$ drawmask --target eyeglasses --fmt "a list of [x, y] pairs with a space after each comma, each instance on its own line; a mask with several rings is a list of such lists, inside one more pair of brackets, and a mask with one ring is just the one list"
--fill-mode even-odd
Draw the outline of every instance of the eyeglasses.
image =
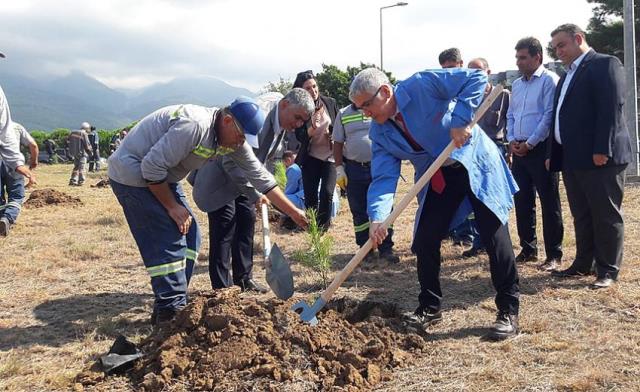
[[381, 90], [382, 86], [380, 86], [377, 90], [372, 97], [362, 103], [359, 107], [359, 109], [366, 109], [372, 104], [374, 100]]

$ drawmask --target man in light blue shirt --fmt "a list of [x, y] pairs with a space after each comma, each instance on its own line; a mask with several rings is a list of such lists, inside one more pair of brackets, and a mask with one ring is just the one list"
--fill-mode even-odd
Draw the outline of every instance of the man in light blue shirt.
[[536, 211], [535, 200], [537, 191], [542, 209], [543, 229], [546, 259], [539, 269], [547, 271], [556, 269], [561, 264], [562, 252], [563, 226], [559, 193], [559, 179], [557, 173], [549, 172], [545, 166], [547, 140], [549, 136], [553, 118], [553, 100], [558, 78], [556, 74], [546, 70], [542, 64], [543, 50], [539, 41], [531, 36], [518, 41], [516, 48], [516, 63], [523, 76], [513, 83], [511, 104], [507, 113], [507, 139], [513, 156], [512, 171], [520, 190], [515, 196], [516, 218], [521, 250], [515, 262], [537, 261], [538, 256], [536, 230]]

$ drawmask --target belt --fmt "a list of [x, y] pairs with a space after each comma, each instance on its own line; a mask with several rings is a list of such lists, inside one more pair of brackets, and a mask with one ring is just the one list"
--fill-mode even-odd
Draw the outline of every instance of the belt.
[[343, 157], [343, 161], [344, 161], [348, 163], [357, 165], [365, 167], [369, 167], [371, 166], [371, 162], [361, 162], [353, 160], [348, 159]]

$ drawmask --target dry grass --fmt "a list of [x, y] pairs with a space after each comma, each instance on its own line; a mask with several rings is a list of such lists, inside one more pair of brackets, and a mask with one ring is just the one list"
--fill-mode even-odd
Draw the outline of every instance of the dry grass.
[[[444, 263], [442, 273], [446, 319], [429, 330], [427, 350], [408, 367], [397, 371], [393, 380], [380, 386], [383, 391], [635, 391], [640, 390], [640, 300], [638, 246], [640, 235], [640, 188], [628, 187], [625, 196], [626, 226], [625, 261], [619, 283], [609, 291], [593, 292], [586, 288], [590, 278], [567, 281], [554, 280], [531, 265], [521, 266], [522, 298], [521, 335], [511, 341], [487, 344], [481, 338], [494, 316], [493, 291], [490, 283], [486, 255], [472, 261], [459, 258], [460, 250], [447, 243], [443, 245]], [[150, 330], [147, 324], [152, 300], [149, 281], [118, 205], [109, 188], [69, 188], [67, 184], [70, 166], [62, 165], [38, 168], [40, 188], [49, 187], [82, 198], [84, 207], [25, 209], [9, 238], [0, 241], [0, 390], [23, 391], [46, 390], [68, 390], [76, 373], [108, 348], [116, 335], [121, 332], [139, 342]], [[415, 271], [415, 258], [409, 251], [415, 204], [396, 221], [396, 249], [403, 259], [400, 265], [390, 267], [380, 264], [363, 265], [338, 291], [338, 295], [393, 302], [410, 311], [416, 306], [418, 288]], [[345, 264], [356, 250], [347, 203], [344, 199], [342, 209], [330, 232], [334, 237], [335, 272]], [[308, 297], [316, 296], [319, 287], [317, 275], [294, 266], [297, 291]], [[302, 233], [286, 233], [272, 227], [273, 239], [288, 256], [303, 246]], [[191, 288], [206, 291], [210, 286], [207, 271], [208, 243], [204, 234], [204, 244]], [[575, 253], [573, 229], [568, 209], [563, 199], [565, 222], [565, 265]], [[256, 233], [256, 279], [265, 281], [260, 254], [260, 236]], [[203, 234], [208, 232], [206, 215], [197, 212]], [[408, 189], [409, 183], [400, 183], [400, 194]], [[405, 178], [411, 178], [412, 169], [404, 167]], [[90, 176], [87, 185], [97, 182], [99, 176]], [[516, 239], [515, 228], [512, 223], [512, 238]]]

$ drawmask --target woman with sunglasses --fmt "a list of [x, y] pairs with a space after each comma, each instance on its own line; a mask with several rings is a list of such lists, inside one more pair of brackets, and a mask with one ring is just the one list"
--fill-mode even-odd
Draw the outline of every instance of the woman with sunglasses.
[[296, 137], [300, 143], [300, 147], [296, 161], [301, 168], [306, 208], [314, 208], [317, 212], [318, 225], [327, 230], [330, 225], [333, 195], [336, 184], [336, 172], [333, 155], [331, 134], [338, 111], [337, 103], [333, 98], [320, 95], [317, 82], [312, 71], [303, 71], [296, 76], [293, 87], [300, 87], [309, 92], [315, 103], [315, 110], [310, 119], [300, 128], [296, 129]]

